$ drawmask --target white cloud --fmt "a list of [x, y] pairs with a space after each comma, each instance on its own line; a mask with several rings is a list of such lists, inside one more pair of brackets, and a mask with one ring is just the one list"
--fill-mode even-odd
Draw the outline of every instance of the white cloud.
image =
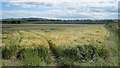
[[5, 1], [18, 2], [55, 2], [53, 3], [58, 2], [118, 2], [120, 0], [2, 0]]
[[46, 8], [47, 6], [47, 8], [62, 9], [62, 10], [65, 9], [74, 10], [85, 11], [83, 10], [88, 11], [90, 11], [91, 8], [95, 8], [91, 10], [98, 9], [103, 10], [101, 9], [105, 10], [107, 8], [112, 9], [110, 10], [115, 9], [117, 10], [118, 8], [118, 4], [117, 6], [116, 2], [110, 3], [112, 2], [108, 2], [102, 3], [96, 2], [90, 3], [92, 2], [63, 2], [59, 3], [55, 4], [57, 3], [45, 2], [10, 2], [11, 6], [12, 5], [20, 6], [26, 8], [31, 8], [29, 7], [34, 8], [32, 7], [36, 8], [37, 6], [38, 10], [40, 8]]
[[[69, 18], [70, 19], [74, 18], [73, 19], [79, 18], [83, 18], [86, 19], [84, 18], [98, 19], [105, 19], [108, 18], [106, 19], [112, 18], [116, 18], [117, 17], [117, 13], [105, 12], [94, 12], [88, 13], [90, 12], [84, 12], [70, 11], [69, 12], [66, 10], [52, 10], [41, 12], [43, 11], [38, 11], [32, 12], [34, 11], [20, 10], [13, 10], [11, 11], [3, 11], [3, 17], [7, 16], [7, 18], [16, 17], [34, 17], [49, 18], [55, 18], [68, 19]], [[16, 14], [17, 12], [17, 16]]]
[[[22, 10], [8, 10], [10, 11], [3, 10], [3, 16], [14, 17], [16, 15], [16, 17], [38, 17], [53, 18], [73, 18], [71, 17], [76, 18], [83, 18], [81, 17], [86, 18], [101, 19], [104, 18], [117, 18], [117, 17], [118, 1], [120, 0], [9, 0], [9, 5], [13, 5], [18, 6], [25, 8], [39, 8], [37, 9], [44, 8], [49, 8], [49, 10], [39, 11], [24, 10], [20, 9]], [[17, 12], [19, 14], [16, 14]]]

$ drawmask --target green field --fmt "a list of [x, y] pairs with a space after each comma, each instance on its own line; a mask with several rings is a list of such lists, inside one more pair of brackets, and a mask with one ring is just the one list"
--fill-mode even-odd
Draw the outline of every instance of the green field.
[[117, 42], [118, 42], [117, 38], [114, 34], [114, 33], [108, 30], [104, 25], [105, 24], [37, 24], [31, 25], [26, 24], [22, 25], [22, 24], [17, 25], [13, 24], [5, 25], [4, 23], [3, 27], [2, 36], [2, 56], [3, 66], [57, 66], [66, 65], [85, 66], [117, 66], [118, 64], [118, 60], [117, 51], [118, 53], [117, 46]]

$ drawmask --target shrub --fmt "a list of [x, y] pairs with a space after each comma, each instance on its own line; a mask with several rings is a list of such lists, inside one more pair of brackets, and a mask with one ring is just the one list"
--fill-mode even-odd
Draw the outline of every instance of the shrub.
[[107, 22], [105, 26], [109, 28], [113, 31], [117, 33], [120, 31], [118, 31], [119, 29], [119, 23], [117, 22], [109, 22], [108, 24]]

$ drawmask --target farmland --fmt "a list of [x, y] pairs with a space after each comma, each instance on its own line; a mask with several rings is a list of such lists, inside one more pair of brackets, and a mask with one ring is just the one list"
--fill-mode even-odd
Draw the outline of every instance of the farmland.
[[[117, 49], [117, 37], [111, 32], [106, 28], [104, 24], [31, 24], [17, 24], [19, 25], [11, 24], [5, 24], [3, 25], [2, 38], [2, 61], [4, 66], [28, 66], [58, 66], [65, 65], [84, 66], [114, 66], [118, 65]], [[111, 40], [114, 39], [116, 40]], [[10, 63], [13, 62], [15, 63]]]

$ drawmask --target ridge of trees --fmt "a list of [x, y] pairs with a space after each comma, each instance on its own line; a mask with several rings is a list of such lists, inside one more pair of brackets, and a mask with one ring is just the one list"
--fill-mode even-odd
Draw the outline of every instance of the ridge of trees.
[[22, 18], [20, 19], [3, 19], [1, 20], [2, 24], [104, 24], [108, 22], [116, 22], [117, 20], [110, 19], [98, 20], [93, 20], [89, 19], [85, 20], [64, 20], [56, 19], [58, 20], [52, 19], [43, 19], [39, 18], [41, 19], [37, 18], [38, 19], [32, 18], [34, 19], [26, 18]]

